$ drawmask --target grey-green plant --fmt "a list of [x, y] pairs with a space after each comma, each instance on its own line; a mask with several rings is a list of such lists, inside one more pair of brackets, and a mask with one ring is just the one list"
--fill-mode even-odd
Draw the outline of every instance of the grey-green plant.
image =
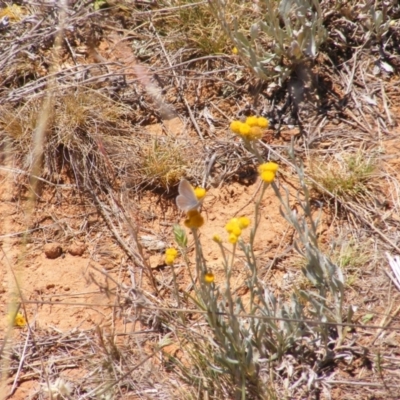
[[[219, 237], [214, 239], [219, 245], [226, 282], [220, 286], [203, 279], [209, 270], [207, 261], [204, 255], [198, 228], [191, 229], [194, 241], [196, 255], [195, 260], [196, 278], [192, 278], [194, 294], [185, 294], [199, 310], [203, 312], [211, 334], [202, 338], [207, 343], [202, 348], [207, 349], [208, 367], [213, 375], [228, 376], [233, 388], [230, 395], [237, 399], [252, 398], [256, 392], [256, 398], [264, 398], [268, 392], [271, 399], [271, 375], [274, 370], [273, 366], [285, 366], [289, 371], [292, 367], [282, 362], [289, 354], [294, 355], [300, 363], [307, 364], [308, 360], [317, 358], [322, 365], [332, 355], [332, 345], [343, 338], [342, 326], [343, 320], [344, 278], [339, 266], [334, 263], [321, 249], [318, 242], [318, 219], [314, 219], [312, 215], [310, 197], [301, 165], [296, 165], [296, 171], [301, 185], [296, 198], [302, 212], [295, 213], [290, 207], [288, 191], [274, 182], [263, 182], [261, 193], [255, 203], [254, 219], [248, 241], [238, 236], [238, 241], [225, 245]], [[254, 250], [254, 243], [261, 219], [261, 202], [270, 185], [281, 204], [281, 214], [296, 231], [295, 250], [306, 259], [301, 271], [311, 284], [305, 289], [294, 288], [286, 301], [275, 296], [268, 282], [264, 281], [260, 269], [260, 261]], [[242, 262], [247, 271], [245, 285], [248, 290], [249, 298], [245, 303], [240, 295], [233, 290], [231, 282], [234, 263]], [[190, 262], [187, 257], [188, 240], [184, 236], [184, 230], [176, 225], [174, 229], [176, 241], [189, 268]], [[308, 382], [312, 382], [318, 374], [318, 367], [311, 362], [308, 369]], [[200, 345], [196, 343], [196, 352], [191, 352], [199, 356]], [[351, 310], [345, 318], [351, 320]], [[210, 388], [212, 380], [203, 386]], [[194, 374], [198, 383], [198, 374]]]
[[279, 1], [269, 0], [260, 0], [258, 4], [260, 17], [252, 23], [248, 32], [244, 30], [241, 19], [226, 12], [227, 4], [225, 0], [209, 0], [210, 5], [226, 33], [230, 36], [243, 60], [248, 64], [258, 77], [268, 80], [278, 78], [281, 84], [298, 66], [316, 58], [320, 46], [326, 40], [327, 32], [323, 23], [323, 14], [318, 0], [283, 0]]

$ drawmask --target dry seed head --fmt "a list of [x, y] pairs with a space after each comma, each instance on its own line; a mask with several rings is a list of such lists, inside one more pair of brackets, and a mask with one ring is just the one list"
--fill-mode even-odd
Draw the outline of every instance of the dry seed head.
[[195, 210], [190, 210], [187, 214], [187, 219], [185, 219], [184, 223], [187, 228], [192, 229], [197, 229], [204, 225], [204, 219], [200, 213], [200, 212], [194, 209]]

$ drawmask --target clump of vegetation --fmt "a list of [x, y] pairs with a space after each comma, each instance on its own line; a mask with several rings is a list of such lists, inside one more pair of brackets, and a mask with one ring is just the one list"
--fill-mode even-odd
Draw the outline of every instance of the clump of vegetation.
[[330, 161], [313, 161], [310, 166], [310, 172], [309, 174], [312, 179], [312, 188], [317, 192], [324, 197], [337, 198], [346, 201], [359, 201], [364, 199], [376, 185], [377, 177], [377, 162], [376, 157], [366, 156], [365, 152], [360, 151], [355, 154], [351, 154], [347, 155], [342, 153]]
[[[195, 357], [193, 363], [194, 369], [181, 368], [187, 379], [211, 394], [217, 391], [227, 393], [228, 398], [262, 398], [268, 393], [274, 397], [278, 395], [273, 382], [278, 378], [274, 376], [275, 367], [282, 364], [289, 351], [307, 369], [308, 381], [319, 374], [318, 365], [325, 365], [329, 359], [319, 358], [317, 363], [314, 348], [306, 343], [319, 342], [326, 348], [323, 354], [328, 355], [328, 343], [335, 343], [337, 338], [343, 339], [342, 327], [334, 325], [343, 323], [344, 279], [342, 271], [320, 248], [317, 236], [317, 223], [311, 216], [310, 199], [301, 168], [297, 170], [304, 198], [299, 203], [303, 213], [297, 214], [291, 210], [288, 195], [282, 195], [274, 181], [279, 168], [275, 162], [262, 162], [258, 169], [263, 186], [256, 202], [253, 223], [246, 217], [234, 218], [228, 221], [225, 227], [228, 235], [227, 241], [216, 234], [212, 239], [219, 245], [225, 277], [224, 285], [215, 285], [212, 271], [207, 263], [199, 234], [204, 223], [197, 209], [187, 210], [185, 225], [192, 233], [195, 243], [195, 263], [196, 277], [191, 276], [195, 294], [194, 302], [204, 313], [210, 332], [202, 338], [203, 345], [197, 346], [200, 339], [186, 336], [186, 342], [191, 355]], [[254, 250], [254, 243], [261, 218], [260, 204], [269, 185], [282, 204], [282, 214], [296, 232], [295, 249], [306, 259], [301, 271], [313, 286], [293, 290], [287, 303], [277, 299], [261, 277], [258, 260]], [[259, 118], [249, 117], [245, 123], [232, 122], [231, 130], [241, 136], [249, 151], [259, 158], [261, 154], [256, 150], [258, 135], [247, 135], [253, 123], [258, 128]], [[246, 302], [231, 288], [232, 268], [241, 259], [247, 272], [246, 285], [250, 299]], [[188, 267], [188, 240], [183, 229], [177, 225], [174, 230], [175, 239]], [[212, 372], [199, 374], [196, 367], [208, 358]], [[168, 265], [172, 265], [178, 253], [171, 259], [171, 249], [167, 250]], [[242, 231], [251, 228], [249, 239], [243, 240]], [[177, 305], [183, 301], [176, 289]], [[315, 328], [314, 321], [327, 322]], [[301, 376], [294, 374], [290, 379], [301, 380]], [[262, 126], [267, 126], [269, 122], [261, 119]], [[211, 380], [220, 374], [223, 379]], [[305, 322], [310, 316], [314, 322]], [[175, 365], [181, 369], [180, 362]], [[286, 359], [286, 368], [290, 368]]]
[[139, 174], [138, 178], [146, 185], [167, 190], [177, 185], [182, 178], [186, 175], [186, 171], [190, 162], [185, 146], [183, 142], [174, 138], [167, 137], [161, 138], [153, 138], [148, 142], [142, 143], [142, 155], [136, 162]]

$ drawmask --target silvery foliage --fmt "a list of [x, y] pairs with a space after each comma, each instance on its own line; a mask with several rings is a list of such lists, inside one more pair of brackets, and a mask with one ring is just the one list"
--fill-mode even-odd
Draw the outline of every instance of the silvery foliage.
[[226, 5], [223, 0], [215, 0], [210, 2], [225, 30], [231, 37], [242, 57], [259, 77], [263, 79], [279, 78], [280, 84], [287, 78], [295, 67], [305, 61], [314, 59], [317, 55], [320, 45], [325, 41], [327, 33], [323, 23], [323, 17], [320, 5], [318, 0], [282, 0], [278, 2], [271, 0], [259, 0], [259, 6], [263, 10], [263, 18], [252, 24], [249, 34], [242, 31], [240, 20], [236, 18], [231, 21], [229, 14], [225, 13]]

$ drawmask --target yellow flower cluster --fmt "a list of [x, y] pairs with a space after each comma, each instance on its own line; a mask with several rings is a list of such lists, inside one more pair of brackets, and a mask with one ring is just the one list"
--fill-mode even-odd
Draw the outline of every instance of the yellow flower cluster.
[[277, 164], [273, 162], [262, 163], [258, 168], [258, 171], [260, 176], [263, 181], [267, 183], [271, 183], [274, 181], [276, 173], [277, 172], [279, 168], [278, 164]]
[[238, 240], [238, 239], [241, 234], [243, 229], [248, 227], [250, 225], [250, 221], [249, 218], [245, 217], [242, 217], [238, 218], [233, 218], [229, 220], [225, 227], [225, 228], [229, 235], [228, 240], [230, 243], [235, 244]]
[[252, 141], [253, 140], [257, 140], [262, 138], [264, 130], [268, 128], [269, 122], [266, 118], [262, 117], [251, 116], [247, 117], [245, 123], [238, 120], [231, 121], [230, 127], [231, 131], [238, 135], [244, 139]]
[[170, 266], [173, 265], [173, 264], [175, 260], [178, 255], [178, 251], [174, 248], [167, 248], [165, 252], [165, 263]]
[[193, 210], [189, 210], [187, 213], [187, 217], [184, 222], [185, 226], [190, 229], [197, 229], [201, 227], [204, 223], [204, 219], [198, 210], [194, 209]]

